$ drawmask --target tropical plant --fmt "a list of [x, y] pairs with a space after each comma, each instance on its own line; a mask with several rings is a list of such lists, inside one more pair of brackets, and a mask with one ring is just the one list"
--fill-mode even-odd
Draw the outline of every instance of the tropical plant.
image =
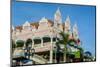
[[68, 40], [69, 38], [69, 34], [62, 32], [59, 33], [61, 37], [59, 40], [58, 38], [56, 44], [60, 44], [64, 45], [64, 50], [63, 61], [66, 62], [67, 61], [66, 57], [68, 56], [66, 56], [67, 50]]
[[80, 61], [83, 62], [84, 56], [84, 51], [82, 47], [79, 47], [80, 53]]
[[[82, 47], [79, 47], [78, 45], [75, 45], [76, 44], [76, 40], [75, 39], [71, 39], [69, 40], [68, 44], [73, 47], [79, 49], [79, 52], [78, 53], [80, 54], [80, 61], [83, 61], [83, 58], [84, 58], [84, 51]], [[79, 52], [80, 52], [80, 53]]]
[[56, 44], [55, 51], [54, 51], [56, 55], [55, 56], [57, 57], [55, 57], [58, 64], [60, 62], [61, 52], [60, 51], [61, 49], [59, 44]]

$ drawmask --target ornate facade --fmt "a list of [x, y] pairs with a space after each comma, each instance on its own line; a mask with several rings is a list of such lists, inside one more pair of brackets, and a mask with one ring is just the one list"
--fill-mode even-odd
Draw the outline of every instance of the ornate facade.
[[[54, 15], [54, 21], [52, 21], [46, 18], [47, 17], [40, 18], [42, 19], [38, 22], [34, 22], [32, 23], [31, 21], [31, 23], [27, 21], [21, 26], [13, 27], [12, 25], [12, 41], [13, 39], [15, 43], [19, 40], [23, 40], [24, 42], [28, 40], [26, 39], [32, 39], [32, 48], [34, 48], [36, 53], [49, 51], [50, 52], [49, 55], [50, 55], [49, 62], [52, 63], [53, 61], [53, 48], [54, 50], [56, 40], [55, 39], [57, 36], [59, 39], [60, 35], [59, 37], [59, 32], [62, 31], [66, 33], [69, 33], [70, 34], [69, 38], [73, 38], [77, 39], [79, 38], [78, 33], [77, 25], [75, 24], [71, 30], [71, 24], [69, 15], [66, 19], [65, 22], [62, 22], [62, 18], [61, 13], [59, 7]], [[50, 40], [49, 42], [45, 41], [45, 37], [49, 38], [47, 39]], [[35, 42], [37, 38], [38, 42], [41, 42], [39, 43]]]

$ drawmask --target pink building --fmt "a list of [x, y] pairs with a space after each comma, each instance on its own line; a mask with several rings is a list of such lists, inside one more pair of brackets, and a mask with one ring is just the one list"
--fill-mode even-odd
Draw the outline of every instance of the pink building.
[[[61, 13], [59, 9], [59, 7], [54, 15], [54, 21], [52, 21], [46, 18], [47, 17], [42, 17], [39, 22], [30, 22], [26, 21], [23, 25], [15, 27], [12, 26], [12, 41], [13, 39], [15, 43], [19, 40], [23, 40], [25, 42], [29, 39], [33, 40], [32, 41], [32, 48], [34, 48], [36, 53], [42, 56], [42, 54], [49, 53], [49, 57], [48, 61], [49, 63], [53, 63], [53, 52], [55, 45], [56, 40], [55, 39], [56, 37], [60, 38], [59, 33], [61, 31], [65, 31], [63, 32], [68, 33], [70, 34], [69, 38], [71, 39], [73, 38], [77, 39], [79, 38], [78, 35], [78, 31], [76, 23], [73, 27], [73, 30], [71, 30], [71, 26], [70, 17], [68, 16], [65, 21], [66, 22], [62, 22], [62, 18]], [[45, 38], [48, 38], [48, 41], [45, 40]], [[35, 42], [37, 39], [39, 43]], [[24, 46], [25, 48], [25, 45]], [[63, 46], [62, 47], [63, 49]]]

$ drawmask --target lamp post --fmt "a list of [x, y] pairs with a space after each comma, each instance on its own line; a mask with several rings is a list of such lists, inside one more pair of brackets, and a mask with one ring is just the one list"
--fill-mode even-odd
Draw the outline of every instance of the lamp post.
[[[24, 52], [26, 59], [27, 57], [30, 61], [31, 57], [33, 57], [35, 52], [35, 49], [30, 47], [26, 47], [24, 50], [25, 54]], [[32, 60], [32, 64], [35, 64], [34, 60], [33, 62]]]
[[[30, 57], [33, 57], [35, 52], [35, 49], [31, 47], [33, 46], [30, 44], [29, 45], [29, 46], [24, 49], [25, 55], [26, 58], [30, 59]], [[28, 57], [27, 58], [27, 56], [28, 56]]]

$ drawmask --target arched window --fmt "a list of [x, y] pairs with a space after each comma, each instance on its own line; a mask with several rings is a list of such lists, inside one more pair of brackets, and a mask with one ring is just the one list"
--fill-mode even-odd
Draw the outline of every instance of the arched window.
[[41, 44], [41, 39], [34, 39], [34, 44]]
[[24, 41], [22, 40], [17, 40], [16, 43], [16, 47], [23, 47], [24, 45]]
[[26, 43], [26, 47], [32, 46], [32, 39], [27, 39]]
[[50, 37], [43, 37], [43, 43], [48, 42], [50, 42]]

